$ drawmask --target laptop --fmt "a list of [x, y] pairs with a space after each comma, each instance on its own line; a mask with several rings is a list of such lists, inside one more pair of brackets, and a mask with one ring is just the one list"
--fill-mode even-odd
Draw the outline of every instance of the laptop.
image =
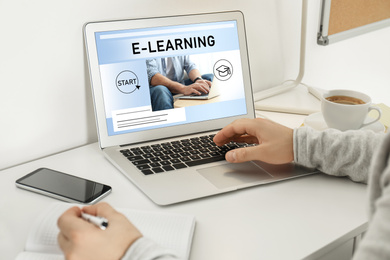
[[213, 79], [210, 89], [208, 93], [204, 93], [200, 95], [194, 95], [196, 94], [190, 95], [186, 95], [178, 96], [175, 98], [179, 99], [183, 99], [198, 100], [207, 100], [211, 99], [220, 95], [219, 86], [219, 80], [217, 79]]
[[[84, 26], [85, 42], [88, 59], [99, 143], [105, 157], [148, 197], [157, 205], [167, 205], [232, 191], [249, 187], [307, 175], [313, 173], [313, 169], [306, 169], [294, 164], [275, 166], [256, 161], [239, 164], [230, 164], [224, 160], [224, 153], [229, 150], [246, 144], [229, 144], [223, 147], [217, 147], [210, 142], [216, 132], [234, 120], [242, 118], [255, 118], [243, 13], [237, 11], [227, 12], [127, 20], [117, 21], [91, 22]], [[175, 56], [190, 57], [201, 73], [212, 74], [220, 86], [221, 93], [218, 102], [208, 102], [198, 105], [153, 111], [150, 93], [151, 61]]]

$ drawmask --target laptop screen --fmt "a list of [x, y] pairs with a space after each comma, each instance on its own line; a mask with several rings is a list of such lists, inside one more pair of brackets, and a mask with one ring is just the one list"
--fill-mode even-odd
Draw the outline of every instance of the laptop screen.
[[[208, 22], [188, 22], [183, 24], [147, 26], [142, 28], [108, 29], [101, 29], [93, 32], [94, 45], [99, 76], [106, 128], [108, 137], [187, 124], [204, 122], [217, 119], [234, 117], [248, 114], [238, 27], [237, 20], [228, 20]], [[213, 97], [200, 100], [181, 99], [177, 98], [187, 94], [197, 95], [206, 94], [205, 88], [198, 85], [207, 84], [214, 93]], [[94, 80], [92, 76], [92, 85]]]

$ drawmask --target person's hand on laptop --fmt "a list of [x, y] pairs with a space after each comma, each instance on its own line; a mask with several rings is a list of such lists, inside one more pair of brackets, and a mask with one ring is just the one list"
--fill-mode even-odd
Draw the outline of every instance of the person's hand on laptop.
[[192, 84], [187, 86], [183, 85], [183, 90], [182, 94], [187, 95], [191, 95], [193, 94], [200, 95], [203, 93], [209, 93], [211, 82], [207, 80], [200, 80], [200, 79], [198, 80]]
[[151, 79], [151, 85], [154, 86], [161, 85], [165, 86], [173, 93], [177, 94], [190, 95], [194, 94], [196, 95], [200, 95], [203, 93], [208, 93], [211, 85], [211, 82], [207, 80], [201, 79], [195, 80], [197, 81], [189, 85], [185, 85], [178, 82], [174, 81], [159, 73], [156, 73]]
[[[130, 245], [142, 236], [135, 226], [123, 215], [115, 210], [108, 203], [100, 203], [95, 205], [84, 207], [82, 211], [77, 207], [72, 207], [60, 216], [58, 220], [58, 226], [60, 230], [58, 237], [59, 246], [64, 253], [66, 259], [120, 259], [126, 252]], [[92, 224], [81, 218], [81, 211], [89, 214], [103, 217], [108, 220], [109, 225], [106, 230], [102, 230]]]
[[294, 160], [293, 147], [293, 129], [284, 126], [276, 123], [269, 120], [257, 118], [258, 119], [239, 119], [230, 124], [225, 127], [215, 135], [214, 140], [215, 143], [220, 146], [233, 141], [238, 142], [255, 143], [260, 145], [250, 147], [234, 149], [226, 154], [226, 160], [233, 163], [243, 162], [253, 160], [258, 160], [272, 164], [279, 164], [288, 163]]

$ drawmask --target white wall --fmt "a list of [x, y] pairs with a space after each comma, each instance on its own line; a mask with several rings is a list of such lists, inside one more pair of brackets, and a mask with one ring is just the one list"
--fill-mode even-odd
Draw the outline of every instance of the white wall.
[[[319, 0], [309, 0], [307, 37], [306, 66], [303, 82], [309, 85], [325, 89], [332, 89], [336, 88], [353, 89], [364, 92], [370, 95], [374, 102], [390, 105], [390, 27], [375, 31], [362, 35], [331, 44], [327, 46], [319, 46], [316, 42], [316, 37], [318, 30], [319, 12], [321, 5]], [[288, 39], [293, 38], [297, 28], [295, 24], [289, 23], [283, 18], [284, 22], [281, 29], [281, 34], [286, 43], [282, 43], [285, 62], [285, 71], [288, 79], [295, 79], [297, 74], [297, 66], [299, 59], [299, 52], [293, 52], [288, 50], [299, 48], [298, 42], [289, 43]], [[289, 10], [296, 8], [299, 4], [299, 1], [283, 1], [284, 16], [288, 17]]]
[[[250, 42], [250, 53], [254, 56], [264, 56], [263, 60], [252, 58], [253, 71], [261, 71], [260, 76], [266, 80], [253, 79], [259, 87], [266, 87], [279, 82], [283, 78], [281, 46], [278, 33], [279, 27], [277, 1], [256, 0], [230, 1], [214, 1], [198, 0], [195, 5], [187, 1], [160, 0], [113, 0], [109, 1], [79, 0], [56, 1], [50, 0], [0, 0], [0, 85], [1, 89], [0, 102], [1, 123], [0, 132], [0, 169], [88, 143], [97, 141], [89, 82], [82, 35], [82, 26], [87, 22], [101, 20], [120, 19], [229, 10], [242, 10], [246, 16], [248, 27], [248, 38]], [[264, 37], [268, 38], [266, 42], [261, 42]]]
[[[187, 1], [167, 0], [113, 0], [109, 1], [79, 0], [58, 1], [48, 0], [0, 0], [0, 7], [0, 119], [0, 169], [89, 143], [97, 141], [90, 87], [83, 43], [82, 30], [83, 24], [90, 21], [208, 12], [231, 10], [240, 10], [245, 14], [253, 86], [256, 91], [278, 84], [287, 79], [295, 78], [298, 68], [300, 16], [301, 0], [240, 0], [213, 1], [199, 0], [194, 5]], [[378, 97], [383, 97], [383, 92], [389, 89], [389, 68], [390, 54], [387, 44], [390, 39], [389, 28], [324, 48], [315, 44], [319, 10], [319, 0], [312, 0], [310, 6], [307, 71], [304, 82], [323, 88], [342, 87], [369, 87], [370, 92], [378, 93]]]

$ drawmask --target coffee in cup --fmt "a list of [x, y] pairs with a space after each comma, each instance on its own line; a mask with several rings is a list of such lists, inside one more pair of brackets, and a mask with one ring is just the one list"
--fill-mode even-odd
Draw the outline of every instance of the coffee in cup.
[[[381, 116], [381, 110], [371, 104], [371, 98], [367, 95], [358, 91], [348, 90], [343, 90], [331, 90], [324, 94], [321, 103], [321, 108], [323, 116], [328, 127], [338, 129], [342, 131], [359, 129], [363, 127], [377, 122]], [[376, 110], [378, 114], [377, 118], [365, 123], [364, 123], [368, 114], [372, 110]]]
[[340, 104], [351, 105], [355, 105], [364, 104], [366, 103], [362, 100], [358, 98], [347, 96], [336, 95], [336, 96], [327, 97], [326, 100], [336, 103]]

